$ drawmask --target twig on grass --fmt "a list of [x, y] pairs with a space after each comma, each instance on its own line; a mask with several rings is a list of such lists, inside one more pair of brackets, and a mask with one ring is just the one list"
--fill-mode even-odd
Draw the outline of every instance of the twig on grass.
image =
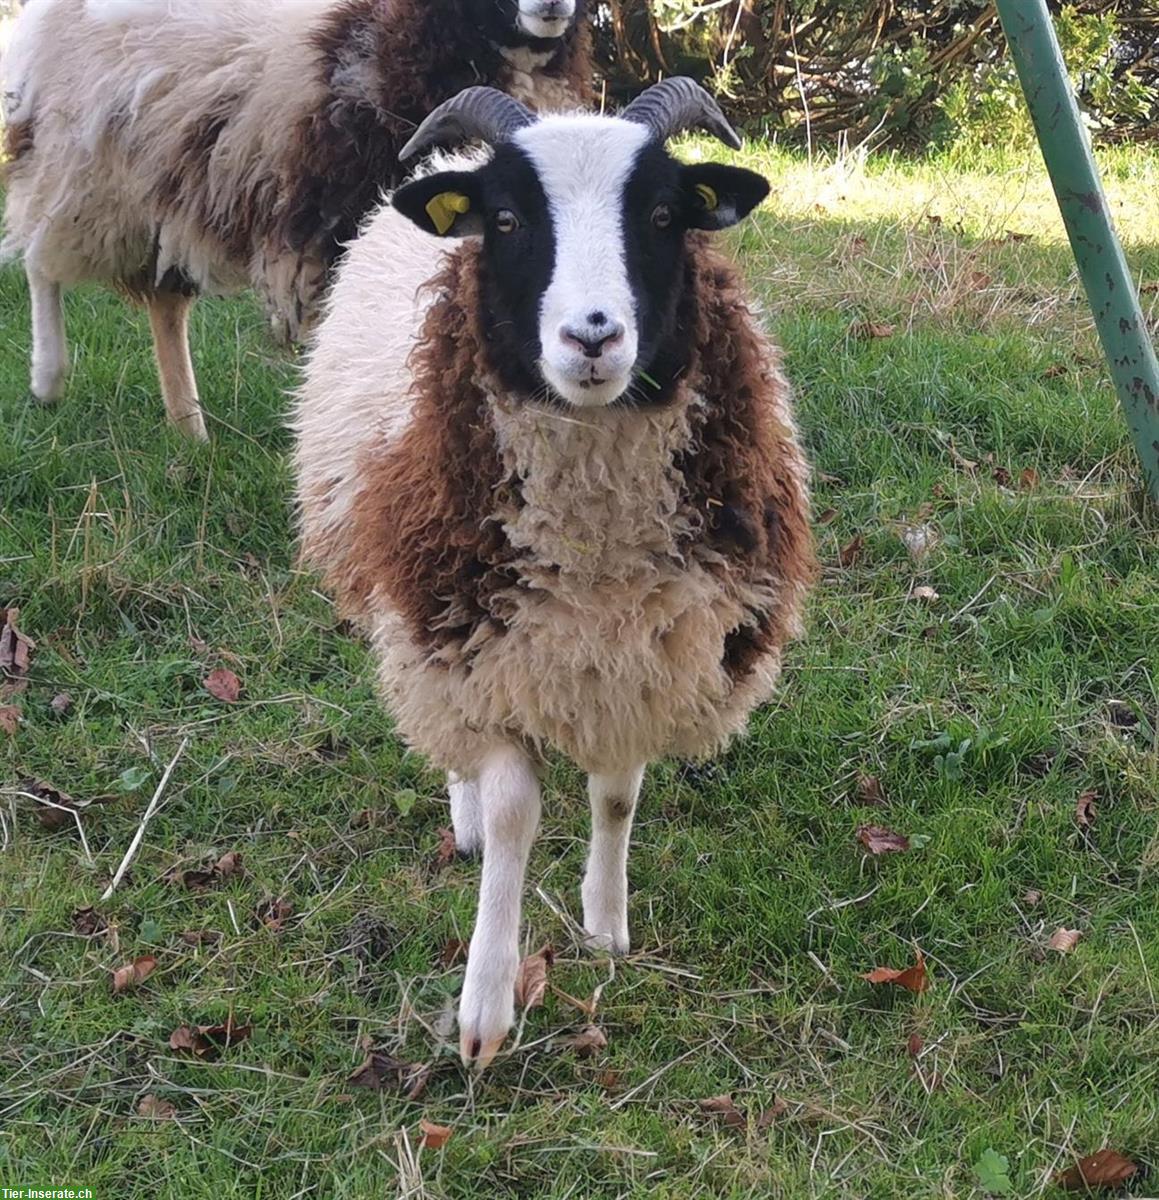
[[123, 877], [129, 865], [137, 851], [143, 838], [146, 826], [156, 811], [161, 797], [176, 765], [182, 756], [188, 744], [188, 738], [182, 740], [177, 751], [166, 768], [153, 795], [136, 832], [109, 885], [99, 899], [103, 902], [110, 898]]

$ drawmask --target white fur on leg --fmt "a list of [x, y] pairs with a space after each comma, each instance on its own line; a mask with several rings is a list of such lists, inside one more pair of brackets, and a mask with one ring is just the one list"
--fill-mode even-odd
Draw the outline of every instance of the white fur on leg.
[[475, 855], [483, 850], [483, 831], [478, 782], [474, 779], [463, 779], [452, 772], [448, 776], [451, 817], [457, 851], [463, 855]]
[[522, 894], [526, 865], [539, 820], [540, 797], [538, 780], [527, 756], [515, 747], [505, 746], [491, 751], [483, 761], [477, 781], [482, 819], [484, 855], [477, 919], [470, 946], [465, 980], [459, 1008], [460, 1046], [463, 1062], [484, 1068], [498, 1051], [514, 1020], [514, 985], [519, 962], [519, 936]]
[[68, 370], [68, 353], [64, 330], [60, 284], [51, 281], [33, 269], [27, 267], [26, 271], [30, 293], [32, 324], [31, 391], [43, 403], [53, 403], [62, 395]]
[[589, 776], [588, 787], [592, 816], [591, 846], [582, 889], [584, 924], [592, 948], [626, 954], [630, 946], [627, 916], [627, 862], [633, 817], [645, 769], [643, 765], [629, 772]]

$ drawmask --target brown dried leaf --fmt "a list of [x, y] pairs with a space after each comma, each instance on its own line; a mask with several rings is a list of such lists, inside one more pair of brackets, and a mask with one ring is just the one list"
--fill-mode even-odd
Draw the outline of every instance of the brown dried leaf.
[[972, 289], [976, 291], [980, 291], [984, 290], [990, 286], [992, 282], [992, 276], [984, 272], [975, 270], [970, 272], [968, 279]]
[[723, 1124], [731, 1128], [745, 1128], [747, 1124], [746, 1116], [741, 1110], [737, 1108], [730, 1094], [726, 1093], [697, 1101], [701, 1113], [720, 1118]]
[[0, 698], [9, 697], [25, 690], [31, 655], [36, 643], [19, 631], [16, 625], [21, 609], [13, 607], [0, 610]]
[[1004, 466], [998, 466], [993, 469], [992, 474], [993, 479], [999, 486], [1006, 487], [1010, 486], [1012, 479], [1009, 469]]
[[884, 827], [872, 825], [862, 825], [857, 832], [858, 840], [867, 848], [872, 855], [877, 856], [887, 853], [907, 851], [910, 847], [908, 838]]
[[159, 1120], [168, 1120], [175, 1119], [177, 1115], [177, 1109], [173, 1104], [152, 1094], [146, 1094], [140, 1101], [137, 1108], [138, 1115], [146, 1119]]
[[924, 958], [919, 950], [916, 957], [916, 963], [912, 966], [901, 970], [889, 968], [878, 967], [860, 977], [874, 984], [890, 983], [895, 984], [917, 994], [926, 991], [929, 986], [929, 980], [925, 969]]
[[1075, 817], [1080, 827], [1090, 827], [1095, 821], [1097, 814], [1095, 802], [1099, 793], [1093, 789], [1081, 792], [1076, 800]]
[[197, 890], [211, 885], [216, 879], [215, 873], [211, 870], [190, 869], [171, 873], [168, 877], [170, 883], [178, 883], [190, 890]]
[[1024, 904], [1032, 908], [1038, 905], [1042, 899], [1042, 894], [1040, 890], [1034, 889], [1029, 889], [1024, 893], [1023, 900]]
[[883, 339], [892, 336], [896, 331], [896, 326], [892, 324], [873, 322], [867, 320], [853, 324], [850, 329], [850, 336], [859, 339]]
[[171, 1049], [177, 1052], [190, 1052], [196, 1055], [204, 1055], [211, 1047], [200, 1036], [197, 1029], [183, 1024], [171, 1033], [168, 1044]]
[[597, 1025], [589, 1024], [577, 1034], [561, 1039], [558, 1045], [563, 1048], [574, 1050], [578, 1057], [585, 1058], [594, 1056], [607, 1047], [608, 1041], [606, 1034]]
[[1027, 467], [1020, 472], [1019, 479], [1019, 486], [1021, 490], [1026, 491], [1035, 490], [1039, 484], [1039, 473], [1033, 468]]
[[228, 1047], [249, 1038], [253, 1028], [252, 1024], [236, 1025], [232, 1016], [227, 1021], [221, 1024], [210, 1026], [198, 1026], [198, 1031], [202, 1038], [214, 1046]]
[[1058, 378], [1068, 373], [1069, 367], [1065, 364], [1057, 363], [1051, 365], [1042, 372], [1042, 378], [1047, 379]]
[[419, 1124], [421, 1136], [421, 1146], [436, 1150], [442, 1148], [454, 1133], [452, 1128], [436, 1124], [422, 1117]]
[[1105, 1148], [1082, 1159], [1074, 1166], [1056, 1176], [1057, 1184], [1065, 1190], [1074, 1191], [1115, 1187], [1135, 1175], [1138, 1170], [1137, 1164], [1113, 1149]]
[[0, 731], [10, 735], [15, 735], [22, 719], [21, 710], [15, 706], [0, 706]]
[[769, 1128], [776, 1120], [788, 1111], [788, 1103], [781, 1098], [777, 1097], [772, 1105], [761, 1112], [756, 1123], [757, 1132], [762, 1132]]
[[71, 814], [77, 806], [72, 797], [67, 793], [46, 781], [30, 777], [20, 780], [20, 790], [46, 802], [37, 806], [37, 815], [42, 827], [51, 830], [56, 830], [66, 827], [75, 827], [75, 821]]
[[50, 707], [51, 711], [58, 715], [64, 715], [72, 705], [72, 701], [71, 696], [67, 693], [63, 692], [55, 695], [50, 702]]
[[205, 929], [200, 930], [187, 930], [181, 932], [180, 937], [187, 944], [193, 946], [210, 945], [215, 944], [221, 940], [222, 935], [220, 931]]
[[951, 459], [957, 467], [965, 471], [971, 473], [975, 471], [978, 465], [977, 461], [969, 459], [962, 455], [950, 441], [947, 445], [947, 450]]
[[520, 964], [515, 983], [515, 1000], [517, 1008], [530, 1009], [542, 1006], [547, 986], [547, 973], [555, 958], [551, 945], [546, 945], [539, 951], [526, 957]]
[[438, 831], [440, 840], [434, 856], [434, 870], [440, 870], [450, 865], [456, 857], [456, 844], [454, 832], [451, 828], [440, 828]]
[[413, 1064], [377, 1050], [370, 1049], [363, 1063], [352, 1073], [347, 1082], [349, 1086], [378, 1091], [387, 1086], [414, 1099], [424, 1089], [429, 1078], [430, 1070], [426, 1064]]
[[910, 1036], [907, 1042], [907, 1052], [910, 1057], [916, 1058], [921, 1052], [924, 1046], [924, 1040], [919, 1033], [913, 1032]]
[[467, 961], [469, 943], [460, 939], [450, 939], [445, 944], [440, 955], [440, 965], [445, 968], [450, 968]]
[[838, 517], [839, 513], [837, 509], [833, 507], [828, 507], [819, 514], [815, 519], [815, 523], [819, 528], [830, 524]]
[[866, 806], [883, 806], [886, 802], [886, 797], [879, 777], [858, 771], [856, 775], [855, 786], [856, 797], [859, 803]]
[[1081, 938], [1082, 934], [1080, 930], [1070, 930], [1060, 926], [1052, 935], [1048, 942], [1049, 948], [1065, 954], [1070, 952]]
[[864, 538], [862, 534], [857, 534], [838, 551], [838, 563], [843, 568], [849, 568], [860, 560], [864, 547]]
[[233, 703], [238, 700], [241, 689], [241, 684], [237, 675], [227, 668], [215, 668], [203, 681], [203, 687], [216, 698], [227, 703]]
[[596, 1083], [604, 1090], [611, 1093], [618, 1091], [621, 1085], [621, 1072], [614, 1069], [608, 1069], [600, 1072], [596, 1079]]
[[274, 932], [280, 931], [284, 923], [294, 912], [294, 904], [283, 898], [273, 898], [267, 900], [260, 905], [256, 914], [258, 923]]
[[71, 915], [72, 925], [74, 932], [82, 936], [90, 937], [104, 932], [108, 927], [107, 920], [91, 906], [87, 906], [75, 909]]

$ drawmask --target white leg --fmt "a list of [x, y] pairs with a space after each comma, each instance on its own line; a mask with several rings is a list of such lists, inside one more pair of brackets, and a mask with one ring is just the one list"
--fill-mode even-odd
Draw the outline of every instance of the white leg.
[[155, 354], [165, 406], [170, 420], [180, 432], [196, 440], [207, 440], [207, 434], [199, 401], [196, 382], [190, 355], [188, 339], [188, 314], [193, 302], [191, 297], [172, 292], [158, 292], [148, 297], [147, 306], [153, 337]]
[[456, 848], [461, 855], [475, 855], [483, 850], [483, 830], [478, 781], [474, 779], [463, 779], [452, 773], [448, 777], [452, 826], [454, 831]]
[[641, 766], [628, 772], [589, 776], [588, 786], [592, 817], [591, 848], [582, 888], [584, 923], [591, 947], [625, 954], [629, 948], [627, 912], [627, 862], [632, 822], [645, 767]]
[[484, 841], [483, 868], [476, 925], [469, 949], [465, 980], [459, 1008], [460, 1048], [464, 1063], [484, 1068], [497, 1052], [514, 1021], [514, 986], [519, 963], [519, 937], [522, 892], [527, 861], [539, 821], [540, 799], [538, 780], [527, 756], [514, 747], [499, 747], [483, 763], [478, 779]]
[[45, 403], [53, 403], [62, 395], [68, 370], [68, 353], [63, 321], [60, 286], [26, 265], [26, 271], [30, 293], [32, 325], [31, 390], [38, 399]]

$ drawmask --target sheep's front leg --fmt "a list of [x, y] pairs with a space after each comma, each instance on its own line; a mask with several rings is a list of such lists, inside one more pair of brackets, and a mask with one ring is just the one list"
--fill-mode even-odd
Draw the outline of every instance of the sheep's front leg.
[[36, 398], [47, 404], [58, 400], [63, 392], [68, 369], [68, 354], [64, 328], [60, 286], [31, 267], [25, 266], [30, 293], [32, 325], [31, 389]]
[[454, 832], [456, 849], [460, 855], [473, 856], [483, 849], [483, 829], [478, 780], [474, 779], [464, 779], [450, 772], [448, 780], [452, 826]]
[[176, 292], [159, 291], [148, 296], [147, 306], [164, 403], [170, 420], [182, 434], [197, 440], [208, 440], [190, 354], [188, 338], [188, 318], [193, 298]]
[[592, 818], [590, 854], [582, 887], [584, 922], [591, 947], [625, 954], [629, 948], [627, 912], [627, 861], [633, 817], [645, 769], [641, 766], [627, 772], [612, 774], [594, 774], [589, 776], [588, 787]]
[[519, 938], [522, 892], [527, 862], [541, 812], [538, 780], [527, 756], [514, 747], [497, 748], [484, 760], [477, 781], [483, 840], [483, 863], [477, 919], [469, 949], [466, 975], [459, 1008], [460, 1046], [463, 1063], [482, 1069], [493, 1059], [514, 1021], [514, 986], [519, 963]]

